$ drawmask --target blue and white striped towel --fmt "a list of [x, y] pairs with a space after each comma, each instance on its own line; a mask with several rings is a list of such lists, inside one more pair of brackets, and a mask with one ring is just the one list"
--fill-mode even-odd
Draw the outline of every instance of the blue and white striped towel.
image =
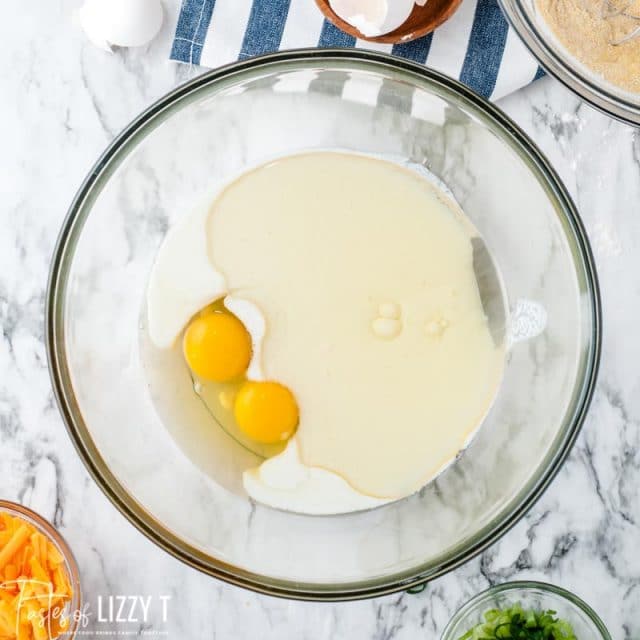
[[412, 42], [396, 45], [382, 45], [355, 39], [339, 30], [323, 17], [313, 0], [183, 0], [171, 55], [172, 59], [187, 63], [215, 67], [237, 60], [277, 50], [305, 47], [358, 47], [387, 52], [423, 63], [452, 77], [458, 78], [484, 96], [495, 100], [523, 87], [544, 74], [502, 15], [496, 0], [465, 0], [451, 19], [433, 33]]

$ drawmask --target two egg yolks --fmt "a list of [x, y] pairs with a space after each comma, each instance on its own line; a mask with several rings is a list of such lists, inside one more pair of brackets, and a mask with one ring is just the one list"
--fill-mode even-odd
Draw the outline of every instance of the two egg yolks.
[[[207, 310], [195, 316], [186, 329], [183, 340], [183, 351], [187, 364], [193, 373], [204, 380], [221, 383], [236, 380], [245, 374], [252, 356], [251, 336], [237, 317], [227, 312]], [[245, 381], [240, 383], [234, 404], [234, 415], [239, 428], [249, 437], [261, 443], [271, 444], [285, 441], [294, 433], [299, 415], [296, 401], [290, 390], [280, 383], [269, 381]]]

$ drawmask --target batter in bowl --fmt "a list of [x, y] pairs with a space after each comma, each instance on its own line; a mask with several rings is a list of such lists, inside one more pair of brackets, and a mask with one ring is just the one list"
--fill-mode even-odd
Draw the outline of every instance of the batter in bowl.
[[[250, 349], [245, 371], [224, 383], [199, 379], [197, 384], [229, 394], [226, 420], [235, 420], [258, 440], [272, 415], [287, 415], [288, 396], [267, 394], [260, 400], [246, 393], [246, 385], [276, 384], [289, 391], [297, 411], [295, 428], [280, 433], [284, 448], [257, 468], [245, 471], [245, 489], [257, 500], [279, 508], [308, 513], [336, 513], [366, 508], [409, 495], [424, 486], [452, 461], [484, 419], [497, 391], [504, 366], [504, 346], [494, 342], [482, 304], [474, 269], [472, 240], [478, 233], [451, 198], [425, 177], [391, 162], [348, 153], [316, 152], [279, 159], [246, 173], [225, 188], [209, 207], [196, 211], [167, 236], [152, 274], [148, 297], [150, 337], [158, 347], [170, 348], [199, 313], [229, 314], [248, 330]], [[225, 307], [206, 311], [207, 305], [222, 300]], [[247, 394], [258, 404], [246, 408]]]

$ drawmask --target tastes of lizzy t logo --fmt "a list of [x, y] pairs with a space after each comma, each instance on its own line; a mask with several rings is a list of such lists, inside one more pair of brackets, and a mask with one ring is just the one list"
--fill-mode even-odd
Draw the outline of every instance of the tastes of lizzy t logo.
[[[88, 601], [79, 609], [71, 611], [71, 596], [67, 593], [56, 593], [50, 581], [41, 581], [30, 577], [0, 582], [0, 640], [7, 638], [33, 638], [37, 640], [51, 640], [62, 638], [72, 631], [79, 635], [140, 635], [140, 626], [151, 626], [143, 631], [142, 635], [167, 636], [167, 632], [152, 628], [167, 622], [171, 595], [148, 596], [136, 595], [119, 595], [97, 596], [95, 610]], [[136, 625], [134, 630], [126, 630], [127, 625]], [[111, 629], [100, 630], [107, 623]]]

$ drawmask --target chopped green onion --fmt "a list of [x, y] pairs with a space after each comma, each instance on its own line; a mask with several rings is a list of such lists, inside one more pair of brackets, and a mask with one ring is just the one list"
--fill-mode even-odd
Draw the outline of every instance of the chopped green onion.
[[555, 611], [551, 610], [544, 611], [526, 610], [518, 603], [506, 609], [491, 609], [484, 613], [482, 622], [462, 635], [458, 640], [577, 640], [572, 627], [566, 620], [559, 619]]

